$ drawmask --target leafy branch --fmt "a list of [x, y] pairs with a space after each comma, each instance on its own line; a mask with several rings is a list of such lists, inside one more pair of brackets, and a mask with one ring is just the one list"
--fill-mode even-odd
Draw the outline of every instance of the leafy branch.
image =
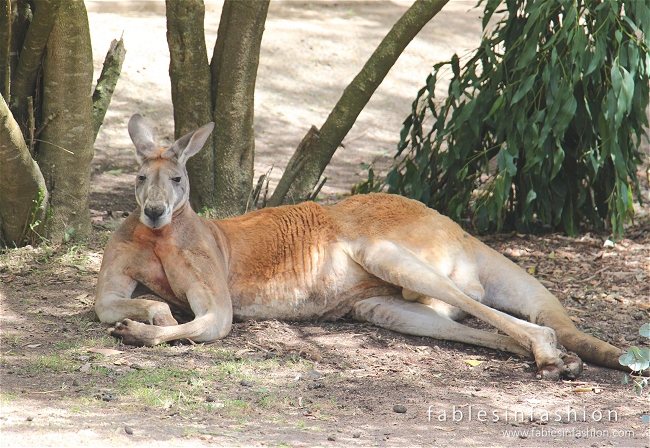
[[[643, 158], [639, 148], [643, 138], [647, 139], [650, 69], [649, 65], [650, 4], [633, 0], [606, 2], [591, 0], [480, 0], [484, 4], [484, 38], [468, 59], [461, 61], [456, 54], [448, 61], [436, 64], [413, 103], [411, 114], [404, 121], [393, 167], [384, 178], [378, 178], [370, 167], [368, 180], [356, 187], [358, 192], [386, 190], [419, 200], [461, 222], [469, 222], [481, 232], [507, 227], [529, 232], [537, 227], [559, 228], [574, 236], [583, 225], [593, 228], [608, 228], [617, 236], [621, 236], [626, 222], [632, 218], [634, 195], [641, 202], [636, 171]], [[452, 70], [445, 101], [438, 101], [441, 72]], [[496, 12], [504, 13], [491, 31], [485, 27]]]

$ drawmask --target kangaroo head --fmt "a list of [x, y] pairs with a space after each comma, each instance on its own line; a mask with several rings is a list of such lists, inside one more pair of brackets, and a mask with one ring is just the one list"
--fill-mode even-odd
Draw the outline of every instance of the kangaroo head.
[[181, 208], [189, 200], [189, 182], [186, 167], [186, 161], [201, 149], [213, 130], [214, 123], [210, 123], [180, 138], [169, 148], [161, 148], [154, 145], [152, 130], [145, 122], [141, 115], [137, 114], [131, 117], [128, 126], [128, 131], [136, 149], [136, 157], [141, 166], [136, 179], [135, 189], [137, 201], [141, 208], [140, 220], [147, 226], [154, 229], [162, 227], [172, 221], [173, 213]]

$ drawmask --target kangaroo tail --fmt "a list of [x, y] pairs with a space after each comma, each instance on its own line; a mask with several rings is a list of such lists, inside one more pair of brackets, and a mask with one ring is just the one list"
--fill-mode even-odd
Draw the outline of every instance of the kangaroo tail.
[[623, 352], [618, 348], [606, 342], [600, 340], [577, 329], [559, 302], [555, 305], [549, 300], [546, 308], [539, 311], [534, 322], [540, 325], [551, 327], [555, 330], [559, 343], [569, 350], [574, 352], [584, 361], [597, 365], [614, 369], [625, 370], [625, 367], [619, 363], [619, 357]]

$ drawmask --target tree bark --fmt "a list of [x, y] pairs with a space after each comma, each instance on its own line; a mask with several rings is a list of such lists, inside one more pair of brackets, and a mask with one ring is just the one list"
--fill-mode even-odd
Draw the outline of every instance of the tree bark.
[[43, 100], [42, 111], [43, 117], [51, 119], [41, 134], [41, 141], [37, 149], [37, 159], [50, 194], [50, 206], [52, 214], [47, 226], [47, 238], [58, 244], [72, 234], [82, 238], [90, 235], [91, 227], [88, 204], [90, 165], [93, 155], [93, 130], [91, 93], [93, 70], [92, 50], [86, 9], [82, 0], [63, 0], [59, 12], [58, 18], [49, 37], [43, 69]]
[[[167, 38], [170, 55], [170, 66], [169, 70], [172, 89], [172, 101], [174, 109], [175, 135], [177, 139], [189, 132], [212, 121], [211, 75], [208, 61], [204, 30], [204, 4], [202, 0], [166, 0]], [[195, 210], [200, 211], [205, 207], [215, 208], [214, 178], [215, 180], [213, 140], [211, 136], [206, 142], [203, 149], [188, 161], [187, 168], [190, 181], [190, 203]]]
[[[20, 55], [33, 15], [29, 0], [10, 0], [10, 20], [9, 65], [9, 77], [12, 79], [16, 71]], [[10, 93], [10, 87], [5, 98], [8, 104], [11, 104]]]
[[245, 212], [247, 202], [252, 190], [254, 167], [254, 131], [253, 127], [254, 103], [254, 92], [259, 59], [260, 46], [269, 4], [269, 0], [225, 0], [216, 43], [211, 63], [212, 83], [213, 116], [215, 124], [214, 138], [215, 156], [214, 162], [215, 184], [215, 211], [217, 216], [221, 218], [239, 215]]
[[406, 47], [429, 20], [438, 13], [449, 0], [417, 0], [394, 25], [359, 73], [349, 85], [321, 128], [319, 133], [309, 140], [300, 157], [296, 155], [290, 161], [274, 193], [268, 202], [268, 206], [276, 206], [285, 203], [294, 203], [306, 200], [340, 144], [375, 91]]
[[15, 72], [12, 76], [11, 89], [11, 98], [10, 107], [16, 120], [24, 124], [26, 118], [28, 97], [33, 97], [36, 81], [42, 58], [49, 35], [56, 19], [61, 0], [42, 0], [37, 3], [32, 22], [27, 31]]
[[94, 135], [93, 140], [94, 141], [103, 122], [107, 110], [109, 106], [117, 83], [120, 75], [123, 62], [125, 58], [126, 51], [122, 37], [120, 40], [113, 40], [106, 55], [101, 73], [92, 96], [92, 100], [93, 106], [92, 110], [93, 114]]
[[[37, 165], [30, 155], [17, 122], [14, 119], [4, 98], [0, 95], [0, 161], [0, 221], [0, 242], [7, 246], [19, 246], [23, 244], [31, 231], [30, 224], [34, 226], [33, 230], [37, 231], [43, 225], [48, 195], [44, 179]], [[36, 226], [39, 221], [41, 226]]]
[[0, 96], [4, 97], [6, 101], [10, 100], [10, 83], [11, 51], [11, 36], [12, 32], [11, 7], [11, 0], [0, 0]]

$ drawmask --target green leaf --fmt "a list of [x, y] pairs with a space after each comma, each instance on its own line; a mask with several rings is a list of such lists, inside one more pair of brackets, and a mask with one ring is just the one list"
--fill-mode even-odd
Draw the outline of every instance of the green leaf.
[[635, 362], [635, 358], [633, 353], [632, 353], [630, 349], [628, 349], [628, 352], [624, 354], [619, 357], [619, 363], [624, 366], [628, 366], [634, 363]]
[[650, 338], [650, 323], [645, 323], [640, 327], [639, 334], [644, 337], [649, 338]]
[[534, 83], [536, 78], [536, 73], [526, 78], [526, 80], [522, 83], [520, 87], [512, 98], [511, 105], [514, 105], [524, 97], [532, 87]]
[[486, 117], [486, 119], [491, 117], [502, 105], [504, 103], [505, 97], [506, 96], [502, 95], [497, 98], [492, 107], [488, 113]]
[[526, 199], [525, 203], [526, 205], [527, 206], [538, 197], [535, 191], [531, 189], [528, 193]]
[[617, 60], [612, 67], [611, 70], [611, 77], [612, 85], [614, 89], [615, 92], [620, 92], [622, 85], [622, 76], [619, 65], [618, 66]]
[[554, 177], [558, 174], [562, 167], [562, 163], [563, 163], [565, 157], [565, 153], [561, 146], [558, 146], [554, 154], [553, 159], [553, 168], [551, 176], [551, 179], [556, 178]]
[[622, 95], [624, 95], [626, 99], [626, 112], [630, 112], [631, 108], [632, 101], [634, 97], [634, 81], [631, 75], [625, 68], [621, 67], [622, 78], [621, 91]]

